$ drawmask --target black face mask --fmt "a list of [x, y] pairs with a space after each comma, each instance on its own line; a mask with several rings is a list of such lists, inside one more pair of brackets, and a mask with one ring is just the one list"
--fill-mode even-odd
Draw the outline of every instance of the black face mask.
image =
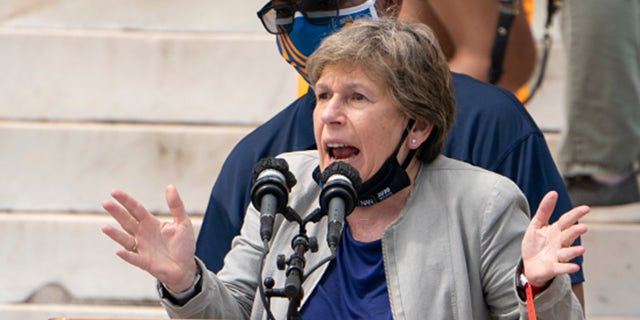
[[[397, 155], [401, 146], [408, 134], [415, 121], [411, 118], [398, 144], [393, 152], [385, 161], [379, 170], [369, 179], [363, 183], [358, 193], [358, 197], [357, 206], [371, 206], [387, 198], [405, 188], [409, 186], [411, 182], [406, 170], [417, 149], [411, 149], [401, 166], [397, 160]], [[320, 170], [317, 166], [313, 173], [313, 177], [316, 182], [320, 184]]]

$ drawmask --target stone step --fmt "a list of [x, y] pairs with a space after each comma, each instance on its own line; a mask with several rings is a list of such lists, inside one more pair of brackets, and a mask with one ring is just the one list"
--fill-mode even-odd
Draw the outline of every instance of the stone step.
[[[0, 319], [10, 319], [2, 314], [8, 307], [23, 303], [42, 303], [101, 305], [138, 305], [147, 306], [156, 304], [157, 295], [154, 288], [155, 281], [148, 274], [120, 260], [114, 253], [118, 246], [100, 232], [100, 226], [106, 223], [115, 224], [114, 220], [106, 214], [85, 214], [75, 213], [61, 214], [12, 212], [0, 214], [0, 253], [5, 261], [11, 262], [0, 266], [3, 275], [0, 286], [6, 290], [0, 291]], [[596, 316], [640, 316], [640, 307], [634, 303], [637, 298], [636, 286], [640, 265], [640, 258], [633, 254], [635, 245], [640, 239], [640, 204], [610, 208], [595, 208], [585, 221], [591, 230], [582, 238], [586, 249], [584, 267], [586, 278], [585, 291], [588, 314]], [[201, 215], [193, 215], [192, 219], [197, 229], [201, 222]]]
[[0, 190], [0, 210], [66, 212], [99, 212], [101, 199], [114, 187], [120, 187], [138, 196], [151, 210], [162, 212], [165, 208], [161, 190], [169, 183], [178, 184], [190, 212], [203, 212], [212, 183], [229, 149], [254, 126], [268, 118], [294, 98], [296, 75], [276, 53], [273, 37], [263, 32], [257, 17], [233, 19], [260, 6], [258, 0], [231, 5], [216, 1], [190, 1], [186, 2], [133, 0], [126, 3], [97, 1], [32, 1], [18, 2], [4, 0], [8, 3], [0, 13], [0, 66], [4, 76], [0, 78], [0, 148], [2, 155], [0, 172], [10, 183]]
[[101, 212], [101, 202], [113, 188], [120, 188], [136, 196], [154, 212], [167, 213], [163, 188], [168, 184], [176, 184], [183, 197], [188, 212], [204, 212], [213, 182], [227, 154], [234, 144], [254, 127], [242, 126], [209, 126], [73, 123], [43, 122], [6, 122], [0, 122], [0, 174], [3, 178], [3, 186], [0, 190], [0, 211], [71, 212]]
[[58, 304], [0, 304], [0, 317], [5, 320], [44, 320], [61, 317], [76, 318], [115, 319], [167, 319], [169, 318], [164, 309], [159, 306], [126, 306], [104, 305], [80, 305]]
[[[118, 224], [107, 214], [86, 214], [74, 213], [62, 214], [13, 212], [0, 214], [0, 255], [2, 259], [0, 285], [3, 289], [0, 293], [0, 303], [69, 303], [86, 304], [90, 302], [97, 304], [103, 303], [118, 304], [149, 304], [149, 301], [156, 301], [155, 280], [145, 272], [130, 265], [115, 255], [115, 251], [119, 246], [100, 231], [100, 227], [105, 224]], [[192, 219], [197, 231], [201, 221], [201, 216], [193, 214]], [[0, 319], [7, 319], [1, 315]]]
[[[100, 202], [115, 187], [121, 188], [137, 196], [149, 209], [159, 213], [166, 213], [166, 204], [161, 196], [165, 185], [172, 183], [177, 185], [190, 212], [203, 212], [208, 200], [210, 189], [227, 154], [239, 139], [251, 130], [254, 126], [213, 126], [117, 124], [78, 122], [34, 122], [0, 121], [0, 155], [0, 173], [5, 179], [4, 187], [0, 189], [0, 210], [26, 211], [93, 212], [101, 211]], [[557, 149], [558, 134], [546, 133], [552, 153]]]
[[143, 0], [111, 1], [89, 0], [77, 1], [55, 0], [0, 0], [0, 21], [3, 25], [17, 28], [66, 29], [99, 29], [177, 31], [194, 32], [263, 32], [263, 28], [255, 13], [260, 8], [264, 5], [265, 1], [261, 0], [246, 0], [233, 2], [202, 0], [186, 0], [182, 1], [162, 0]]
[[[86, 318], [119, 319], [164, 319], [168, 317], [161, 307], [114, 306], [96, 306], [74, 305], [54, 305], [46, 304], [42, 305], [20, 304], [15, 305], [0, 305], [0, 315], [3, 315], [3, 319], [10, 320], [45, 320], [53, 317]], [[589, 315], [588, 320], [640, 320], [640, 317], [610, 316], [599, 316]]]
[[640, 306], [636, 303], [640, 296], [636, 284], [640, 279], [640, 257], [634, 252], [640, 237], [640, 203], [611, 207], [594, 207], [591, 212], [583, 221], [589, 228], [588, 233], [581, 238], [586, 249], [583, 266], [586, 280], [584, 285], [587, 313], [591, 315], [606, 316], [640, 316]]
[[[31, 0], [28, 8], [14, 8], [15, 14], [6, 14], [0, 25], [0, 67], [7, 76], [0, 78], [0, 95], [6, 103], [7, 109], [0, 109], [0, 118], [37, 119], [77, 119], [138, 121], [240, 123], [261, 123], [295, 96], [295, 74], [277, 55], [272, 37], [264, 32], [254, 12], [264, 2], [255, 0], [232, 5], [217, 1], [193, 0], [186, 3], [164, 0], [136, 0], [124, 3], [89, 0], [80, 2]], [[562, 42], [555, 40], [545, 79], [535, 99], [529, 104], [529, 109], [543, 129], [559, 130], [563, 124], [562, 99], [563, 59]], [[43, 52], [47, 53], [47, 59], [40, 59]], [[15, 104], [21, 108], [7, 108]], [[539, 38], [540, 27], [535, 27]], [[270, 81], [263, 81], [267, 74]]]
[[274, 37], [264, 32], [255, 12], [262, 4], [261, 0], [230, 2], [202, 0], [177, 1], [161, 0], [101, 1], [97, 0], [75, 1], [48, 1], [28, 0], [24, 2], [2, 0], [8, 4], [0, 12], [0, 69], [4, 71], [0, 81], [0, 119], [20, 119], [58, 121], [105, 121], [240, 124], [255, 124], [263, 122], [293, 99], [296, 93], [296, 73], [278, 56]]
[[0, 81], [0, 119], [18, 119], [60, 121], [104, 121], [236, 124], [255, 124], [263, 122], [294, 98], [296, 90], [296, 74], [278, 54], [273, 36], [259, 34], [138, 32], [91, 30], [61, 30], [19, 29], [0, 27], [0, 69], [4, 71]]

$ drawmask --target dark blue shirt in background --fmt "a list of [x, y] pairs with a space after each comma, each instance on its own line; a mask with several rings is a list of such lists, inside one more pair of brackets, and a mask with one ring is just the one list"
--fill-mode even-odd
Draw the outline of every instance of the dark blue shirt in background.
[[[550, 220], [555, 221], [564, 213], [572, 208], [566, 189], [548, 148], [543, 134], [522, 104], [508, 91], [461, 74], [453, 73], [457, 115], [456, 121], [447, 138], [444, 155], [470, 163], [508, 177], [516, 183], [527, 197], [532, 215], [536, 212], [539, 202], [548, 191], [554, 190], [558, 192], [558, 201]], [[251, 174], [253, 167], [261, 158], [272, 157], [284, 152], [316, 149], [313, 131], [312, 114], [315, 103], [314, 93], [310, 91], [241, 140], [234, 148], [226, 159], [211, 193], [210, 199], [197, 241], [196, 254], [214, 272], [223, 266], [223, 258], [229, 250], [232, 238], [239, 233], [247, 207], [250, 202]], [[583, 274], [582, 270], [571, 275], [573, 283], [584, 282]], [[572, 261], [582, 266], [582, 255]], [[579, 237], [575, 243], [581, 243]]]

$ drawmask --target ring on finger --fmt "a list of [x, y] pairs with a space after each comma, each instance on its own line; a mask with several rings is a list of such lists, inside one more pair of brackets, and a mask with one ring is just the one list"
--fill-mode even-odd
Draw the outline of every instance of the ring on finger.
[[132, 238], [134, 239], [134, 244], [129, 251], [132, 252], [137, 253], [138, 242], [136, 237]]

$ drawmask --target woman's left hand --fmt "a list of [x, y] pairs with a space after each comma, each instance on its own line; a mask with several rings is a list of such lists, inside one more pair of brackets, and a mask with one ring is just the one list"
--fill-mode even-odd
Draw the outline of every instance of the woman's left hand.
[[558, 195], [554, 190], [545, 195], [540, 204], [527, 229], [522, 242], [522, 257], [524, 265], [524, 275], [533, 286], [542, 287], [557, 275], [572, 273], [579, 271], [579, 265], [568, 261], [584, 253], [584, 246], [572, 246], [573, 242], [580, 236], [587, 232], [587, 226], [576, 222], [590, 211], [589, 206], [579, 206], [565, 213], [554, 223], [549, 225], [548, 220], [556, 204]]

